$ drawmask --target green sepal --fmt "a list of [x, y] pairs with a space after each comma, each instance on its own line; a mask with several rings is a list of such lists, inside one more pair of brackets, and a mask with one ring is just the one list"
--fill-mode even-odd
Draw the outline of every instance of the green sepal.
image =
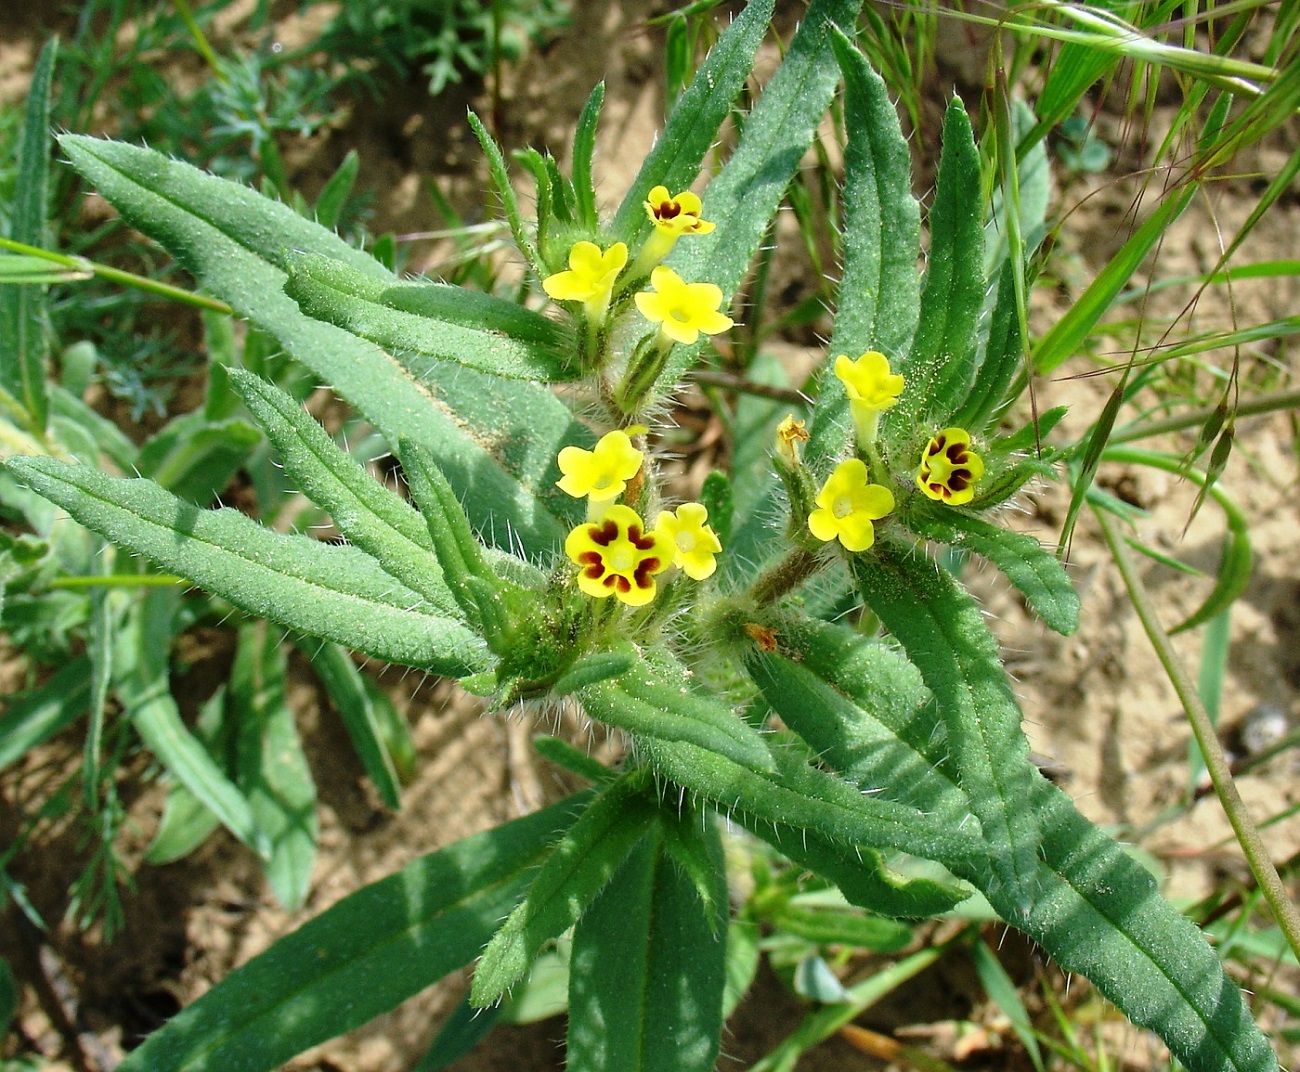
[[995, 886], [1004, 893], [1003, 901], [1019, 907], [1008, 919], [1013, 923], [1031, 909], [1036, 894], [1039, 833], [1033, 814], [1023, 804], [1030, 780], [1037, 774], [1028, 757], [1028, 744], [1020, 725], [1022, 715], [1002, 666], [999, 650], [974, 599], [945, 571], [939, 569], [921, 552], [883, 533], [869, 554], [852, 556], [852, 571], [862, 598], [909, 654], [942, 712], [957, 778], [982, 826]]
[[[871, 349], [884, 353], [897, 371], [916, 331], [920, 300], [920, 279], [917, 269], [920, 252], [920, 206], [912, 194], [911, 155], [887, 87], [850, 40], [835, 28], [830, 39], [845, 81], [844, 100], [846, 130], [843, 233], [844, 261], [834, 328], [828, 355], [845, 354], [853, 359]], [[809, 448], [810, 458], [840, 455], [846, 446], [851, 426], [845, 389], [828, 369], [822, 375]]]
[[581, 370], [569, 367], [567, 356], [573, 346], [558, 323], [507, 300], [455, 286], [430, 282], [382, 281], [322, 255], [298, 254], [290, 257], [285, 291], [307, 316], [340, 327], [393, 353], [403, 353], [403, 362], [411, 366], [416, 358], [455, 362], [487, 373], [508, 378], [550, 382], [573, 379]]
[[915, 511], [907, 519], [907, 525], [920, 536], [961, 550], [974, 552], [997, 566], [1024, 597], [1028, 604], [1050, 628], [1064, 636], [1071, 636], [1079, 626], [1080, 600], [1068, 576], [1055, 556], [1049, 553], [1031, 536], [1013, 532], [969, 515], [960, 510], [934, 504], [934, 508]]
[[663, 837], [643, 839], [576, 925], [570, 969], [567, 1067], [577, 1072], [713, 1072], [719, 1053], [726, 972], [726, 888], [722, 852], [711, 823], [693, 833], [711, 862], [711, 891], [704, 901], [692, 879], [678, 867]]
[[683, 683], [691, 676], [685, 667], [665, 661], [652, 666], [638, 656], [634, 670], [579, 690], [578, 695], [588, 716], [628, 731], [638, 738], [651, 738], [672, 742], [685, 742], [755, 771], [773, 771], [773, 762], [762, 736], [745, 722], [731, 707], [687, 688]]
[[404, 439], [401, 444], [401, 457], [413, 494], [423, 513], [444, 580], [466, 619], [487, 641], [490, 648], [498, 654], [505, 654], [515, 638], [517, 624], [527, 615], [537, 597], [499, 575], [488, 562], [484, 549], [475, 537], [455, 492], [430, 453], [419, 444]]
[[71, 465], [48, 458], [14, 458], [5, 465], [35, 492], [64, 508], [79, 522], [251, 613], [389, 661], [458, 676], [486, 668], [489, 658], [480, 641], [458, 621], [427, 609], [419, 595], [394, 581], [373, 559], [356, 548], [327, 545], [307, 537], [278, 534], [233, 509], [202, 510], [174, 496], [150, 480], [111, 478], [88, 466]]
[[531, 870], [591, 794], [586, 791], [536, 813], [458, 842], [354, 893], [288, 935], [239, 968], [152, 1034], [118, 1066], [121, 1072], [193, 1072], [200, 1068], [271, 1072], [310, 1047], [359, 1026], [389, 1010], [471, 960], [521, 896]]
[[896, 406], [881, 416], [881, 432], [888, 443], [910, 443], [918, 426], [943, 427], [964, 402], [974, 381], [976, 331], [985, 295], [983, 208], [980, 162], [969, 119], [959, 98], [954, 97], [947, 108], [934, 204], [929, 215], [930, 247], [921, 295], [918, 325], [909, 355], [895, 370], [906, 378], [906, 387]]
[[470, 993], [470, 1003], [480, 1008], [492, 1004], [525, 975], [534, 956], [546, 940], [559, 936], [576, 922], [633, 849], [654, 825], [657, 809], [646, 773], [638, 770], [604, 787], [551, 851], [533, 881], [523, 902], [513, 911], [489, 943], [476, 967]]

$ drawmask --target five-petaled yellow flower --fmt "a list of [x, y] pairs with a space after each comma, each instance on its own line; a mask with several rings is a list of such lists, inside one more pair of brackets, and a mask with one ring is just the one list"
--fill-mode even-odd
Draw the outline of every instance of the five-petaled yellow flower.
[[640, 470], [644, 457], [644, 453], [633, 446], [628, 433], [646, 431], [640, 425], [627, 430], [614, 430], [605, 434], [591, 451], [573, 446], [564, 447], [558, 454], [558, 463], [564, 476], [556, 483], [565, 493], [578, 498], [588, 496], [593, 504], [611, 500], [624, 492], [628, 483]]
[[904, 377], [891, 372], [889, 361], [886, 356], [876, 351], [868, 351], [852, 362], [845, 354], [837, 357], [834, 366], [835, 375], [845, 386], [860, 443], [865, 444], [875, 439], [879, 414], [896, 404], [904, 386]]
[[613, 595], [629, 606], [642, 606], [650, 602], [656, 593], [655, 575], [670, 567], [675, 553], [672, 537], [656, 529], [647, 532], [640, 517], [629, 507], [615, 504], [608, 509], [600, 520], [579, 525], [571, 531], [565, 542], [566, 555], [579, 567], [578, 586], [585, 594], [599, 599]]
[[931, 438], [924, 452], [916, 478], [917, 486], [930, 498], [951, 505], [964, 505], [974, 498], [974, 485], [984, 473], [983, 460], [971, 449], [971, 435], [959, 426], [944, 429]]
[[651, 272], [650, 281], [653, 290], [636, 293], [635, 300], [638, 308], [648, 321], [658, 324], [662, 344], [664, 339], [687, 345], [693, 344], [700, 334], [715, 335], [733, 327], [733, 319], [718, 311], [723, 299], [722, 289], [711, 283], [687, 283], [672, 269], [660, 265]]
[[627, 263], [628, 253], [626, 244], [617, 241], [606, 252], [590, 241], [579, 241], [571, 248], [568, 259], [569, 269], [546, 277], [542, 282], [543, 288], [548, 295], [557, 300], [583, 302], [589, 320], [598, 321], [604, 319], [616, 279]]
[[642, 277], [667, 256], [682, 235], [701, 235], [711, 233], [716, 225], [701, 218], [702, 205], [698, 196], [687, 190], [672, 197], [663, 185], [652, 188], [644, 205], [648, 216], [655, 228], [642, 247], [630, 273], [632, 279]]
[[694, 580], [701, 581], [712, 575], [716, 568], [715, 556], [723, 550], [715, 531], [707, 524], [708, 510], [702, 503], [688, 502], [679, 506], [675, 512], [664, 511], [659, 514], [655, 528], [671, 540], [675, 551], [672, 563]]
[[865, 551], [874, 544], [874, 521], [884, 517], [895, 508], [894, 495], [884, 486], [870, 484], [866, 464], [859, 459], [851, 458], [839, 463], [816, 497], [817, 508], [809, 514], [808, 528], [816, 538], [825, 542], [838, 539], [845, 549], [852, 552]]

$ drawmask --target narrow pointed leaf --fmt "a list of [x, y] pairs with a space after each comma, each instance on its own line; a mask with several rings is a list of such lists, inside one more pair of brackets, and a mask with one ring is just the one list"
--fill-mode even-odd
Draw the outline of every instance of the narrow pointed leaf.
[[454, 362], [489, 374], [515, 379], [557, 381], [575, 378], [579, 370], [569, 367], [566, 354], [571, 349], [559, 324], [512, 302], [459, 287], [430, 282], [414, 283], [377, 280], [348, 266], [319, 255], [303, 254], [291, 257], [285, 291], [308, 317], [333, 324], [394, 354], [401, 354], [404, 363], [414, 368], [427, 368], [430, 361]]
[[[898, 368], [916, 330], [920, 298], [920, 225], [919, 206], [911, 191], [911, 155], [887, 88], [854, 45], [837, 28], [830, 37], [845, 81], [844, 100], [846, 130], [843, 233], [844, 259], [834, 330], [828, 354], [855, 357], [871, 349], [884, 353]], [[847, 398], [837, 378], [823, 376], [815, 417], [811, 450], [823, 456], [842, 452], [849, 427]]]
[[[16, 284], [0, 284], [0, 386], [23, 407], [33, 432], [44, 432], [48, 416], [48, 391], [45, 362], [49, 337], [46, 296], [40, 287]], [[12, 207], [9, 238], [29, 246], [45, 247], [49, 203], [49, 175], [51, 86], [58, 44], [53, 38], [43, 48], [31, 76], [18, 153], [17, 187]]]
[[719, 39], [672, 110], [668, 122], [646, 158], [620, 206], [613, 225], [614, 233], [634, 249], [651, 227], [643, 206], [653, 186], [664, 185], [674, 194], [692, 185], [734, 102], [751, 71], [757, 50], [765, 35], [775, 0], [753, 0], [739, 13]]
[[[220, 824], [219, 818], [182, 782], [172, 777], [158, 827], [143, 859], [152, 864], [165, 864], [184, 858], [199, 847]], [[228, 768], [225, 763], [233, 727], [225, 712], [226, 689], [224, 683], [201, 708], [193, 729], [194, 736], [228, 778], [233, 772], [233, 761]]]
[[384, 738], [384, 726], [401, 721], [402, 716], [392, 709], [392, 702], [357, 667], [345, 650], [334, 644], [315, 642], [300, 642], [299, 646], [307, 656], [346, 728], [355, 750], [382, 801], [395, 812], [401, 808], [400, 783], [395, 764]]
[[237, 720], [237, 778], [249, 801], [257, 827], [270, 852], [264, 868], [269, 883], [280, 904], [291, 911], [301, 906], [308, 892], [315, 855], [318, 826], [315, 788], [286, 696], [286, 665], [278, 634], [273, 636], [264, 622], [242, 627], [230, 683], [231, 706]]
[[490, 941], [476, 969], [471, 990], [471, 1004], [481, 1007], [491, 1004], [523, 977], [542, 943], [559, 935], [573, 925], [614, 875], [638, 841], [645, 837], [655, 821], [656, 807], [642, 773], [620, 779], [603, 789], [550, 853], [530, 887], [527, 896]]
[[618, 677], [587, 686], [577, 692], [589, 717], [634, 733], [669, 741], [688, 742], [757, 771], [772, 770], [772, 761], [763, 739], [730, 707], [687, 689], [684, 683], [689, 675], [685, 668], [677, 667], [676, 681], [666, 668], [653, 667], [639, 659], [634, 669]]
[[920, 301], [919, 321], [910, 353], [897, 370], [905, 376], [908, 386], [898, 403], [881, 421], [887, 427], [906, 429], [919, 420], [942, 426], [964, 402], [974, 381], [976, 329], [984, 301], [984, 207], [981, 196], [980, 162], [969, 119], [959, 98], [954, 97], [947, 108], [934, 204], [929, 215], [930, 247]]
[[580, 921], [575, 932], [570, 974], [567, 1067], [575, 1072], [713, 1072], [719, 1051], [725, 971], [727, 901], [721, 847], [711, 826], [704, 827], [713, 861], [714, 889], [710, 907], [700, 900], [693, 883], [675, 864], [657, 838], [643, 840]]
[[205, 511], [182, 501], [148, 480], [116, 480], [86, 466], [75, 466], [45, 458], [25, 458], [7, 462], [14, 475], [90, 528], [252, 613], [389, 661], [459, 676], [486, 668], [489, 658], [481, 643], [462, 624], [424, 605], [419, 596], [397, 583], [367, 556], [353, 548], [327, 546], [309, 538], [277, 534], [232, 509]]
[[1050, 628], [1065, 636], [1071, 635], [1078, 629], [1080, 605], [1079, 597], [1061, 564], [1031, 536], [1013, 532], [955, 510], [946, 510], [941, 514], [936, 511], [918, 511], [909, 517], [908, 524], [918, 535], [978, 554], [997, 566], [1024, 597], [1030, 606]]
[[1032, 813], [1022, 805], [1034, 769], [1028, 760], [1028, 745], [1020, 725], [1022, 715], [1003, 670], [997, 645], [973, 599], [946, 573], [925, 557], [888, 539], [880, 539], [870, 555], [854, 556], [853, 573], [863, 598], [917, 666], [944, 719], [958, 783], [969, 798], [991, 850], [989, 862], [1005, 902], [1019, 906], [1009, 920], [1014, 923], [1031, 909], [1035, 895], [1039, 833]]
[[536, 385], [486, 375], [455, 364], [446, 369], [408, 369], [393, 355], [345, 330], [307, 317], [283, 290], [292, 256], [313, 253], [349, 267], [375, 283], [393, 285], [396, 278], [378, 262], [292, 210], [245, 188], [143, 148], [66, 134], [59, 141], [75, 165], [133, 225], [164, 245], [205, 287], [280, 341], [289, 353], [361, 411], [392, 445], [404, 434], [434, 451], [453, 485], [466, 493], [472, 488], [472, 521], [494, 541], [511, 539], [531, 551], [549, 551], [560, 544], [575, 513], [575, 502], [552, 486], [560, 476], [555, 459], [560, 448], [571, 443], [590, 445], [591, 437], [558, 399]]
[[520, 897], [533, 867], [588, 794], [580, 794], [547, 809], [454, 844], [352, 894], [234, 972], [153, 1034], [118, 1066], [120, 1072], [207, 1072], [218, 1069], [245, 1072], [271, 1072], [309, 1047], [368, 1022], [472, 959]]
[[7, 700], [4, 713], [0, 717], [0, 772], [38, 746], [87, 713], [90, 700], [90, 661], [83, 655], [70, 660], [42, 685], [28, 692], [17, 694]]
[[208, 752], [185, 725], [169, 687], [169, 655], [174, 634], [179, 592], [174, 589], [152, 589], [141, 599], [132, 604], [116, 640], [114, 663], [115, 687], [118, 698], [142, 740], [177, 781], [186, 786], [240, 841], [263, 856], [269, 849], [246, 797], [216, 764]]
[[592, 169], [597, 127], [604, 98], [605, 86], [603, 81], [597, 83], [590, 94], [577, 123], [573, 148], [572, 182], [576, 199], [576, 206], [579, 225], [588, 232], [595, 233], [599, 225]]
[[451, 617], [460, 614], [442, 576], [428, 529], [418, 512], [369, 474], [352, 456], [341, 450], [299, 403], [271, 383], [238, 368], [229, 371], [231, 384], [278, 451], [286, 472], [304, 494], [325, 510], [350, 542], [372, 556], [387, 572]]

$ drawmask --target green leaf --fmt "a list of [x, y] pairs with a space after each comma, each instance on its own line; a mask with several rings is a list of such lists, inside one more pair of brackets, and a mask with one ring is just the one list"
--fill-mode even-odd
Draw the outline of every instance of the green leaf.
[[689, 878], [673, 862], [659, 839], [645, 838], [583, 916], [575, 931], [570, 974], [567, 1066], [575, 1072], [713, 1072], [719, 1051], [725, 971], [727, 899], [721, 845], [711, 823], [696, 835], [707, 843], [715, 877], [712, 904], [706, 908]]
[[468, 121], [480, 144], [486, 158], [490, 175], [499, 196], [516, 245], [529, 265], [540, 275], [545, 274], [538, 252], [528, 235], [501, 148], [475, 113], [471, 110], [468, 115]]
[[776, 929], [821, 945], [842, 944], [877, 952], [895, 952], [909, 944], [913, 937], [913, 928], [899, 922], [848, 910], [828, 908], [808, 908], [786, 905], [774, 912], [770, 920]]
[[467, 497], [475, 527], [497, 541], [513, 540], [529, 552], [549, 552], [561, 543], [577, 513], [575, 502], [553, 486], [560, 474], [555, 460], [560, 448], [573, 442], [588, 446], [593, 439], [559, 400], [537, 386], [485, 375], [459, 365], [424, 370], [420, 380], [394, 356], [346, 331], [307, 317], [283, 290], [292, 257], [312, 253], [349, 267], [377, 284], [395, 285], [394, 277], [375, 260], [283, 205], [157, 153], [125, 144], [67, 135], [59, 141], [73, 162], [132, 225], [161, 243], [212, 292], [280, 341], [288, 353], [359, 409], [393, 445], [405, 434], [434, 452], [455, 488]]
[[629, 731], [638, 736], [689, 743], [757, 771], [771, 771], [772, 761], [763, 738], [730, 707], [685, 687], [690, 672], [676, 663], [653, 666], [638, 658], [635, 668], [617, 678], [586, 686], [578, 691], [584, 710], [592, 718]]
[[116, 639], [114, 658], [114, 684], [118, 698], [142, 740], [174, 778], [187, 788], [236, 838], [264, 857], [270, 849], [248, 800], [219, 767], [202, 743], [189, 731], [170, 692], [169, 659], [180, 595], [175, 588], [154, 588], [131, 604]]
[[922, 554], [885, 537], [878, 540], [870, 555], [853, 556], [853, 574], [864, 600], [906, 650], [935, 699], [945, 721], [957, 782], [968, 796], [988, 844], [994, 886], [1001, 892], [1003, 903], [1018, 906], [1008, 919], [1012, 924], [1029, 911], [1035, 900], [1039, 833], [1032, 813], [1023, 806], [1028, 784], [1035, 771], [1028, 758], [1028, 745], [1021, 728], [1021, 713], [1003, 669], [997, 645], [976, 603], [947, 572], [938, 569]]
[[604, 787], [551, 852], [532, 883], [524, 901], [511, 914], [487, 946], [475, 972], [469, 999], [478, 1008], [490, 1005], [521, 978], [544, 941], [558, 936], [574, 924], [653, 825], [657, 809], [644, 772], [635, 772]]
[[149, 481], [112, 479], [89, 467], [70, 465], [46, 458], [24, 458], [6, 462], [9, 469], [34, 490], [67, 510], [79, 522], [252, 613], [386, 660], [458, 676], [487, 668], [488, 657], [480, 642], [461, 624], [424, 606], [416, 594], [398, 584], [370, 558], [355, 548], [328, 546], [306, 537], [276, 534], [234, 510], [201, 511]]
[[691, 186], [700, 172], [706, 154], [714, 147], [718, 132], [753, 67], [754, 58], [765, 35], [775, 0], [751, 0], [723, 33], [672, 110], [664, 129], [643, 162], [616, 215], [612, 232], [635, 250], [651, 226], [643, 206], [653, 186], [665, 185], [672, 195]]
[[980, 555], [998, 567], [1024, 597], [1029, 605], [1050, 628], [1065, 636], [1071, 635], [1078, 629], [1080, 605], [1079, 598], [1068, 576], [1055, 556], [1045, 551], [1035, 538], [1008, 530], [950, 508], [939, 509], [922, 509], [908, 516], [907, 524], [920, 536]]
[[0, 958], [0, 1037], [6, 1036], [18, 1009], [19, 991], [12, 971], [6, 959]]
[[0, 716], [0, 772], [22, 758], [28, 751], [53, 737], [87, 712], [90, 700], [90, 663], [88, 657], [80, 656], [69, 660], [44, 684], [30, 691], [12, 696], [7, 702], [4, 714]]
[[400, 871], [347, 897], [233, 973], [157, 1031], [119, 1065], [120, 1072], [208, 1072], [218, 1069], [245, 1072], [270, 1072], [307, 1048], [358, 1026], [387, 1011], [473, 958], [520, 896], [532, 868], [589, 794], [584, 793], [419, 859]]
[[896, 429], [899, 440], [912, 436], [917, 422], [943, 427], [964, 402], [974, 382], [976, 329], [985, 297], [984, 258], [984, 206], [981, 194], [980, 162], [969, 119], [959, 98], [954, 97], [947, 108], [934, 204], [929, 213], [930, 246], [921, 297], [917, 331], [909, 354], [896, 370], [906, 377], [907, 386], [897, 405], [882, 417], [882, 430]]
[[[735, 152], [704, 193], [703, 217], [717, 224], [715, 231], [678, 243], [668, 263], [687, 280], [707, 280], [719, 286], [728, 301], [740, 285], [833, 96], [841, 74], [830, 43], [835, 26], [851, 33], [862, 0], [811, 0], [781, 64], [749, 114]], [[675, 349], [659, 382], [662, 389], [670, 389], [696, 358], [703, 344]], [[684, 97], [670, 123], [686, 111]], [[692, 84], [692, 90], [702, 77], [703, 68]]]
[[457, 604], [443, 579], [425, 521], [408, 503], [369, 474], [352, 456], [339, 448], [319, 424], [294, 399], [270, 383], [241, 369], [229, 370], [231, 384], [278, 452], [286, 472], [306, 496], [326, 511], [349, 542], [369, 554], [387, 572], [448, 616], [460, 616]]
[[[218, 817], [181, 781], [172, 777], [159, 825], [143, 859], [154, 865], [170, 863], [183, 858], [198, 848], [220, 824]], [[226, 775], [234, 772], [223, 764], [232, 727], [226, 717], [225, 709], [226, 692], [224, 683], [201, 708], [194, 727], [194, 736]]]
[[273, 636], [265, 623], [254, 623], [240, 628], [237, 652], [230, 682], [231, 708], [237, 720], [237, 778], [248, 799], [258, 830], [270, 849], [264, 872], [279, 903], [292, 912], [302, 905], [309, 889], [317, 837], [316, 793], [294, 720], [286, 699], [286, 664], [278, 635]]
[[595, 146], [596, 132], [605, 92], [605, 86], [602, 80], [593, 89], [577, 122], [573, 146], [572, 181], [576, 199], [577, 221], [581, 227], [594, 234], [599, 226], [592, 169], [592, 160]]
[[[69, 264], [61, 264], [42, 257], [18, 255], [0, 251], [0, 286], [21, 285], [43, 285], [83, 281], [93, 277], [93, 270]], [[8, 361], [3, 367], [8, 371]]]
[[337, 225], [340, 216], [355, 185], [360, 169], [359, 155], [355, 149], [350, 149], [344, 159], [322, 188], [314, 206], [314, 218], [322, 227], [333, 228]]
[[637, 659], [633, 652], [625, 650], [613, 651], [594, 651], [581, 656], [572, 663], [556, 681], [550, 691], [552, 696], [564, 696], [584, 688], [627, 673], [635, 666]]
[[[49, 335], [47, 303], [43, 290], [32, 286], [0, 284], [0, 387], [21, 404], [29, 421], [29, 430], [38, 434], [44, 431], [48, 417], [48, 388], [45, 364]], [[49, 177], [51, 86], [58, 45], [57, 37], [50, 39], [43, 48], [31, 76], [18, 152], [17, 186], [12, 207], [9, 238], [29, 246], [45, 247], [49, 206]]]
[[334, 708], [344, 723], [355, 750], [383, 803], [394, 811], [401, 809], [399, 776], [385, 740], [385, 725], [405, 724], [387, 696], [360, 671], [344, 649], [334, 644], [299, 640], [298, 645], [311, 662], [314, 671], [324, 687]]
[[560, 381], [574, 378], [581, 371], [569, 367], [567, 357], [573, 347], [558, 324], [515, 303], [460, 287], [428, 282], [412, 283], [377, 280], [348, 266], [319, 255], [303, 254], [291, 257], [285, 291], [307, 316], [335, 325], [394, 354], [401, 354], [402, 363], [417, 369], [427, 365], [427, 360], [454, 362], [492, 375], [525, 380]]
[[[833, 335], [827, 353], [854, 358], [871, 349], [884, 353], [898, 368], [916, 330], [920, 299], [920, 229], [919, 206], [911, 191], [911, 155], [886, 85], [848, 38], [835, 29], [830, 38], [845, 81], [844, 104], [847, 139], [844, 162], [843, 223], [844, 263]], [[838, 378], [823, 374], [814, 421], [811, 449], [821, 456], [840, 454], [846, 445], [849, 427], [847, 398]]]
[[243, 420], [233, 419], [211, 422], [203, 412], [193, 412], [176, 417], [140, 448], [136, 464], [137, 474], [151, 479], [180, 497], [199, 506], [207, 506], [224, 491], [231, 479], [248, 462], [252, 449], [263, 440], [257, 429]]
[[1044, 1069], [1041, 1053], [1031, 1020], [1014, 983], [992, 949], [984, 941], [978, 940], [971, 946], [971, 955], [976, 971], [987, 994], [1009, 1019], [1017, 1036], [1025, 1047], [1035, 1068], [1040, 1072]]
[[977, 435], [996, 420], [1007, 401], [1007, 393], [1017, 373], [1025, 367], [1024, 341], [1021, 332], [1013, 266], [1008, 260], [1001, 269], [995, 301], [990, 315], [988, 331], [975, 381], [964, 402], [951, 417], [951, 423]]

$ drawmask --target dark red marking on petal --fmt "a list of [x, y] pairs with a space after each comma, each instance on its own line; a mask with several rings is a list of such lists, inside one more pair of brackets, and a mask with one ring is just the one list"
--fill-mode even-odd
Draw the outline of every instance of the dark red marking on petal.
[[591, 541], [601, 546], [608, 546], [618, 537], [618, 524], [612, 520], [606, 520], [601, 523], [588, 526], [588, 534]]

